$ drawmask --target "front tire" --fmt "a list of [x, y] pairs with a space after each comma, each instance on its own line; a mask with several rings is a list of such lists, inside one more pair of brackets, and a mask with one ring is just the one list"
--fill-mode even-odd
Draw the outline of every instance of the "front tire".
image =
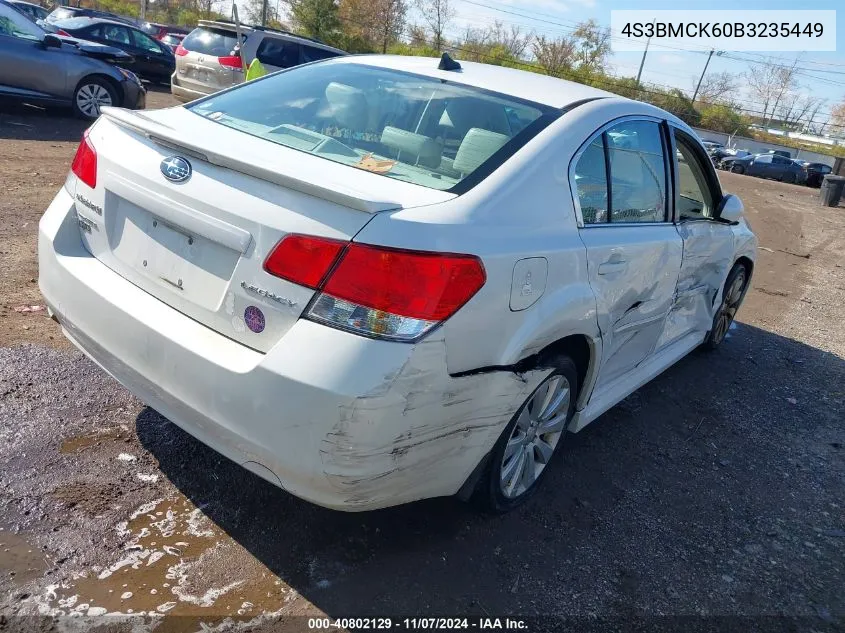
[[730, 170], [733, 173], [739, 174], [743, 174], [745, 171], [743, 167], [739, 165], [731, 165]]
[[746, 268], [737, 262], [731, 270], [726, 280], [723, 291], [722, 301], [714, 316], [710, 332], [704, 342], [705, 349], [714, 350], [723, 342], [731, 326], [743, 299], [748, 281], [748, 274]]
[[566, 436], [568, 425], [574, 413], [576, 396], [578, 391], [578, 373], [574, 362], [568, 356], [557, 356], [550, 364], [555, 369], [532, 393], [518, 409], [494, 447], [485, 475], [481, 478], [477, 491], [478, 499], [486, 509], [498, 513], [507, 512], [526, 502], [534, 493], [548, 470], [547, 466]]
[[119, 102], [115, 88], [106, 80], [96, 77], [87, 77], [80, 81], [74, 92], [72, 104], [74, 112], [78, 117], [89, 120], [97, 119], [100, 114], [100, 108], [106, 106], [118, 106]]

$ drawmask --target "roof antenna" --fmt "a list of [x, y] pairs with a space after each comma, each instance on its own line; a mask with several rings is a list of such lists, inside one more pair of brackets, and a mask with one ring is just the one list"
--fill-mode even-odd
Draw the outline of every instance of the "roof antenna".
[[460, 63], [455, 60], [450, 56], [448, 52], [443, 52], [438, 68], [438, 69], [448, 71], [460, 71], [462, 68]]

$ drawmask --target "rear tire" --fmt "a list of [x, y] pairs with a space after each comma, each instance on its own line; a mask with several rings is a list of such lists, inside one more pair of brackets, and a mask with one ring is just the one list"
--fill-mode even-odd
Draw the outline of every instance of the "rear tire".
[[575, 402], [578, 391], [578, 374], [575, 363], [567, 356], [557, 356], [548, 364], [555, 369], [525, 400], [506, 427], [493, 449], [485, 473], [479, 480], [475, 497], [485, 510], [497, 513], [507, 512], [525, 503], [536, 491], [542, 479], [548, 471], [548, 465], [566, 436], [568, 426], [575, 411]]
[[108, 80], [97, 77], [86, 77], [81, 80], [75, 89], [72, 100], [72, 106], [75, 115], [84, 119], [93, 120], [99, 117], [101, 106], [119, 106], [119, 100], [115, 89]]
[[723, 290], [722, 301], [714, 316], [710, 331], [702, 345], [706, 350], [715, 350], [724, 340], [734, 320], [736, 314], [743, 300], [748, 282], [748, 272], [743, 264], [737, 263], [731, 270], [726, 280]]

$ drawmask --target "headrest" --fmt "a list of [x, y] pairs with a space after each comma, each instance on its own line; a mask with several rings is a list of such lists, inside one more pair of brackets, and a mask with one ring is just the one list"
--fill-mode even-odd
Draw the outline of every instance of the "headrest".
[[440, 146], [433, 138], [390, 126], [386, 126], [382, 132], [381, 143], [392, 149], [407, 153], [418, 158], [419, 162], [428, 166], [437, 166], [432, 163], [439, 163], [440, 156], [442, 151]]
[[466, 134], [458, 149], [453, 166], [456, 171], [467, 174], [475, 170], [510, 140], [509, 136], [478, 128], [472, 128]]

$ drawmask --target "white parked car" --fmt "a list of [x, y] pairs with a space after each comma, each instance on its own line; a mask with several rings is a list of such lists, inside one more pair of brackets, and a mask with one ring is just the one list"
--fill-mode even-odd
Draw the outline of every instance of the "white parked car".
[[423, 57], [339, 57], [277, 73], [180, 107], [137, 113], [110, 107], [87, 133], [74, 160], [71, 173], [39, 224], [40, 289], [69, 339], [142, 400], [211, 447], [295, 495], [330, 508], [363, 511], [443, 495], [475, 496], [497, 511], [508, 510], [531, 496], [562, 441], [700, 345], [720, 345], [749, 286], [757, 245], [738, 198], [724, 193], [704, 148], [690, 127], [663, 110], [578, 84], [511, 69], [466, 62], [460, 71]]

